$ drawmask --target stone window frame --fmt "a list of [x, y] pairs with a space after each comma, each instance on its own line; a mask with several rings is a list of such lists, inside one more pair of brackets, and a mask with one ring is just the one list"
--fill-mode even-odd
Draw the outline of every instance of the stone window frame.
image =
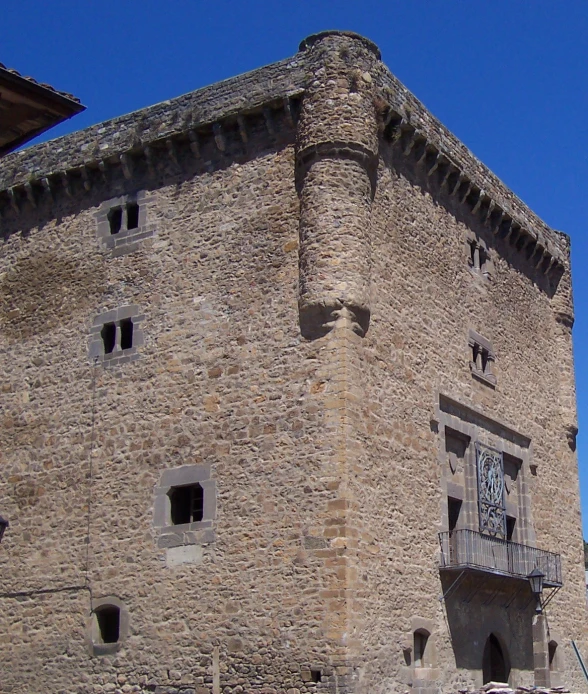
[[[146, 317], [141, 311], [139, 306], [132, 304], [123, 306], [103, 312], [95, 316], [90, 330], [89, 357], [92, 361], [97, 360], [105, 366], [116, 366], [140, 359], [139, 349], [144, 345], [144, 334], [142, 325]], [[120, 322], [131, 319], [133, 326], [133, 342], [132, 347], [125, 349], [120, 348], [121, 337]], [[113, 351], [105, 354], [102, 333], [105, 324], [114, 323], [116, 327], [115, 346]]]
[[493, 265], [488, 245], [485, 240], [476, 234], [472, 233], [468, 235], [466, 243], [467, 262], [470, 272], [476, 276], [488, 281], [492, 280], [492, 275]]
[[[163, 471], [158, 485], [155, 489], [153, 526], [156, 532], [158, 547], [168, 549], [188, 545], [207, 545], [216, 541], [215, 523], [216, 519], [217, 496], [216, 481], [212, 476], [211, 464], [203, 465], [185, 465], [175, 468], [171, 468]], [[201, 521], [172, 525], [171, 520], [171, 505], [169, 493], [174, 488], [196, 484], [200, 484], [203, 490], [203, 513]]]
[[[551, 687], [564, 686], [564, 674], [566, 670], [565, 659], [565, 654], [563, 646], [565, 642], [561, 633], [557, 630], [550, 628], [549, 629], [546, 641], [548, 666], [550, 679], [549, 683]], [[550, 661], [550, 645], [554, 643], [556, 647], [553, 659]]]
[[[128, 609], [121, 599], [113, 595], [109, 595], [101, 598], [93, 598], [91, 602], [91, 613], [87, 624], [86, 635], [87, 644], [90, 654], [94, 656], [112, 655], [119, 651], [129, 634], [129, 624], [130, 622]], [[100, 639], [100, 634], [97, 617], [97, 612], [101, 607], [112, 606], [118, 608], [119, 612], [119, 637], [117, 642], [109, 643], [103, 643]]]
[[[537, 545], [532, 514], [531, 499], [532, 479], [536, 473], [536, 465], [533, 461], [533, 448], [531, 439], [517, 431], [507, 423], [499, 419], [490, 417], [482, 412], [451, 397], [438, 392], [435, 421], [440, 441], [438, 461], [441, 467], [440, 481], [442, 494], [441, 521], [441, 531], [446, 532], [450, 529], [447, 508], [447, 497], [462, 499], [459, 529], [467, 529], [479, 531], [479, 522], [477, 470], [475, 451], [475, 442], [494, 448], [510, 458], [519, 462], [516, 504], [507, 498], [506, 503], [506, 515], [516, 520], [516, 542], [533, 547]], [[450, 467], [446, 451], [445, 435], [447, 430], [468, 440], [464, 461], [465, 467], [463, 485], [454, 481], [454, 475]]]
[[[141, 241], [156, 234], [156, 224], [148, 222], [148, 213], [152, 197], [147, 191], [140, 191], [134, 194], [125, 194], [102, 202], [95, 215], [97, 227], [97, 236], [102, 247], [110, 250], [112, 258], [131, 253], [139, 249]], [[115, 234], [111, 234], [110, 221], [110, 216], [115, 208], [122, 208], [122, 215], [123, 221], [120, 231]], [[127, 207], [131, 204], [137, 204], [139, 209], [138, 218], [138, 227], [130, 229], [126, 228], [127, 222]]]
[[[416, 680], [422, 683], [437, 679], [438, 673], [437, 669], [438, 663], [438, 659], [435, 636], [435, 624], [434, 620], [414, 615], [410, 619], [410, 631], [406, 632], [403, 649], [405, 656], [405, 661], [411, 663], [408, 665], [409, 671], [413, 673], [411, 678], [414, 684]], [[425, 663], [418, 666], [416, 664], [415, 653], [414, 649], [415, 643], [415, 636], [418, 632], [427, 634], [426, 648], [424, 654], [426, 654]]]
[[490, 341], [475, 331], [470, 329], [468, 335], [468, 346], [470, 354], [469, 364], [471, 373], [474, 377], [490, 387], [495, 388], [497, 384], [497, 378], [495, 372], [496, 355], [494, 350]]

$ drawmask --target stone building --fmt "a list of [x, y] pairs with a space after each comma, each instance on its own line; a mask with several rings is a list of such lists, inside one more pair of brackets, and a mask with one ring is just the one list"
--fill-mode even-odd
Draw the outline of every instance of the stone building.
[[[575, 441], [577, 431], [571, 332], [573, 317], [568, 236], [546, 226], [411, 95], [386, 68], [375, 45], [354, 33], [328, 32], [307, 38], [293, 58], [3, 158], [0, 167], [0, 221], [3, 237], [0, 302], [2, 378], [0, 513], [11, 522], [0, 546], [0, 689], [3, 693], [136, 692], [218, 694], [449, 692], [494, 680], [585, 689], [573, 646], [587, 654], [585, 589]], [[544, 582], [538, 605], [528, 575], [539, 570]]]

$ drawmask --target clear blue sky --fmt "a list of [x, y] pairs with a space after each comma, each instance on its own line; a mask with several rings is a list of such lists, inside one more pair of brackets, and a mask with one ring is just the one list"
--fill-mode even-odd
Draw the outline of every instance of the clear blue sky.
[[378, 43], [386, 63], [397, 76], [460, 139], [551, 226], [565, 231], [572, 236], [576, 321], [574, 330], [580, 428], [578, 443], [585, 529], [588, 525], [588, 276], [584, 264], [588, 258], [588, 240], [584, 232], [588, 211], [588, 76], [588, 2], [584, 0], [380, 0], [332, 0], [296, 0], [292, 2], [169, 0], [3, 0], [0, 62], [78, 96], [89, 110], [51, 132], [53, 137], [184, 93], [294, 54], [302, 37], [329, 28], [354, 30]]

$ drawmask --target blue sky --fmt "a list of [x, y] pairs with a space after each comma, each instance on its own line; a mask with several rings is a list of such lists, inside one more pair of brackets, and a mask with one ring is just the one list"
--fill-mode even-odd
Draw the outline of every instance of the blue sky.
[[379, 45], [385, 62], [415, 95], [550, 226], [567, 232], [572, 237], [576, 320], [574, 331], [580, 431], [578, 443], [585, 527], [588, 531], [588, 359], [588, 274], [582, 264], [588, 257], [588, 239], [584, 231], [588, 210], [588, 199], [584, 187], [588, 181], [588, 78], [588, 2], [584, 0], [422, 0], [350, 1], [299, 0], [292, 2], [169, 0], [3, 0], [0, 62], [79, 97], [89, 110], [51, 132], [50, 138], [184, 93], [293, 54], [304, 36], [329, 28], [349, 29], [366, 35]]

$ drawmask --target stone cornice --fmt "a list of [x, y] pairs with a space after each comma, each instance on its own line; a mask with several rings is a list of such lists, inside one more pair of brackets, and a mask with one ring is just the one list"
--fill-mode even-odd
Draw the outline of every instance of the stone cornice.
[[[125, 177], [129, 179], [133, 177], [133, 159], [142, 155], [152, 169], [153, 149], [164, 147], [171, 158], [175, 159], [177, 142], [189, 142], [192, 151], [198, 157], [200, 132], [210, 130], [220, 151], [225, 151], [224, 124], [230, 122], [233, 130], [236, 122], [241, 140], [247, 142], [246, 118], [248, 114], [263, 114], [269, 134], [274, 134], [273, 112], [282, 109], [290, 126], [295, 126], [297, 103], [307, 84], [306, 51], [302, 51], [293, 57], [184, 95], [4, 157], [0, 163], [0, 215], [3, 207], [11, 206], [17, 213], [25, 200], [34, 206], [40, 195], [51, 196], [59, 189], [72, 196], [72, 177], [89, 191], [94, 172], [99, 170], [103, 176], [108, 166], [120, 166]], [[569, 240], [566, 235], [551, 229], [539, 218], [485, 166], [394, 77], [383, 63], [377, 62], [374, 77], [382, 98], [385, 137], [399, 144], [407, 155], [416, 156], [427, 168], [427, 173], [439, 177], [442, 185], [473, 213], [479, 215], [494, 233], [509, 240], [518, 251], [525, 253], [531, 263], [545, 272], [560, 271], [568, 264]]]
[[427, 110], [424, 105], [381, 63], [379, 82], [387, 109], [386, 118], [386, 134], [389, 139], [400, 139], [405, 155], [416, 154], [428, 167], [427, 172], [430, 176], [435, 172], [450, 193], [459, 196], [461, 203], [467, 205], [474, 214], [479, 214], [493, 232], [508, 240], [546, 271], [566, 265], [569, 248], [569, 238], [564, 234], [549, 227], [496, 176], [461, 142]]
[[100, 162], [118, 158], [157, 142], [164, 142], [198, 129], [210, 126], [220, 133], [223, 121], [244, 114], [261, 110], [270, 104], [287, 102], [289, 97], [299, 95], [303, 91], [305, 81], [304, 62], [301, 56], [297, 56], [215, 84], [59, 138], [6, 156], [0, 160], [0, 193], [10, 197], [9, 190], [23, 190], [26, 185], [43, 185], [48, 179], [55, 187], [58, 179], [73, 173], [77, 175], [86, 167], [95, 167]]

